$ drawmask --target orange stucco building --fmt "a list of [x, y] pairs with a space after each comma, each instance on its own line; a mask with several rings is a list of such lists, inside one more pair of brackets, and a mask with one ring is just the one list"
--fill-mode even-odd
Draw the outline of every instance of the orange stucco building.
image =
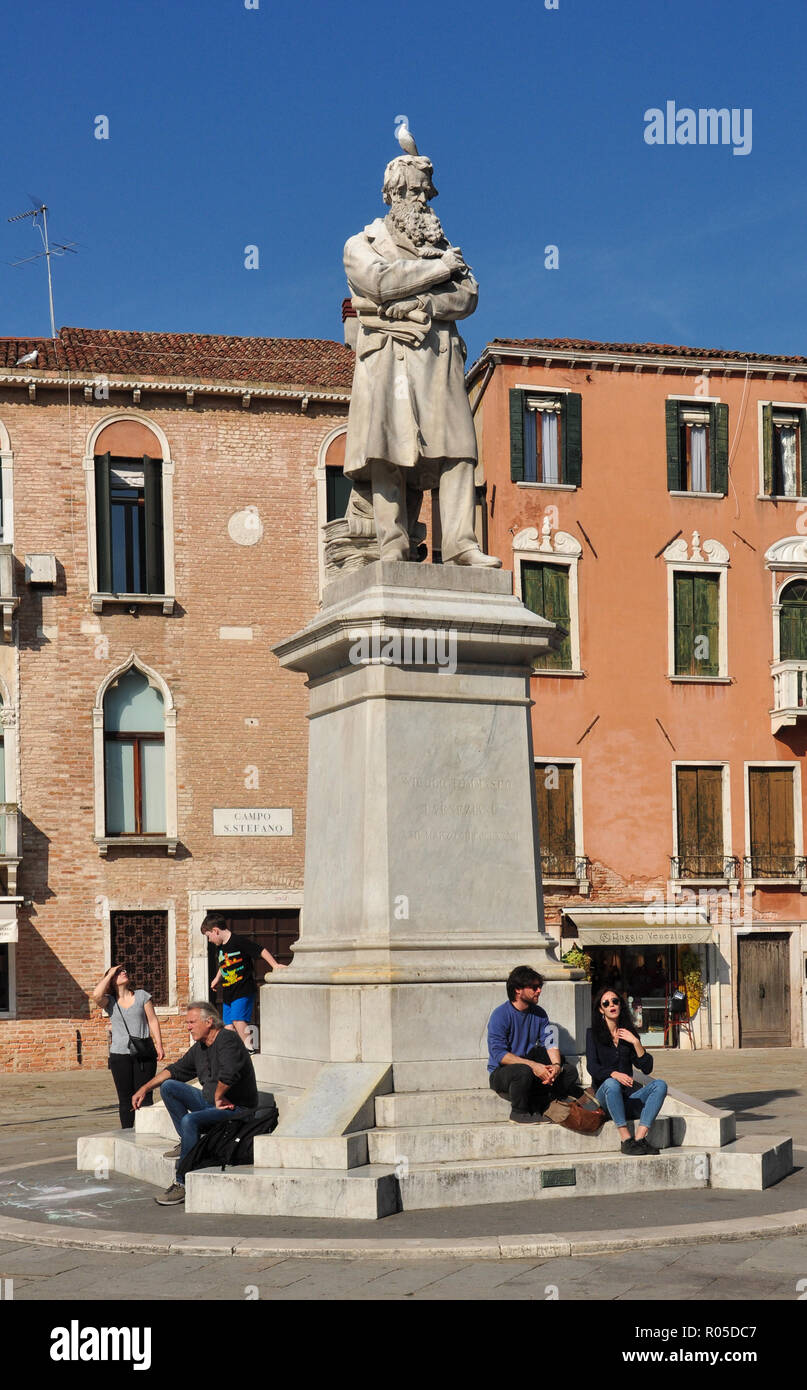
[[[527, 604], [556, 621], [564, 633], [562, 645], [533, 677], [533, 733], [547, 924], [565, 950], [577, 944], [592, 957], [593, 980], [625, 989], [646, 1042], [718, 1047], [804, 1045], [807, 915], [803, 772], [807, 725], [807, 359], [653, 345], [495, 339], [468, 373], [485, 476], [487, 546], [513, 569], [515, 588]], [[672, 988], [689, 980], [692, 1029], [670, 1028]]]

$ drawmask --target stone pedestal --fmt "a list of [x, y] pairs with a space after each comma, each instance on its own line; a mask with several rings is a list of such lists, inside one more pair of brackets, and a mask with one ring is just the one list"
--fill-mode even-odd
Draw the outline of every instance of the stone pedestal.
[[306, 673], [311, 694], [304, 916], [292, 966], [264, 987], [261, 1002], [264, 1070], [281, 1083], [310, 1085], [322, 1063], [390, 1063], [396, 1090], [475, 1086], [484, 1082], [487, 1016], [504, 997], [503, 982], [515, 964], [531, 964], [548, 979], [544, 998], [566, 1054], [580, 1054], [589, 988], [554, 958], [554, 944], [544, 931], [536, 821], [529, 685], [531, 661], [553, 643], [555, 628], [513, 597], [509, 572], [457, 567], [375, 562], [327, 587], [321, 611], [306, 628], [273, 649], [283, 666]]

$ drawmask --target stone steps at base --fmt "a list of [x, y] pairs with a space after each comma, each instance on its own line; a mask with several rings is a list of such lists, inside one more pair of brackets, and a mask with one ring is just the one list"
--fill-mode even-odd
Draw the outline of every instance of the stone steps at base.
[[[509, 1104], [488, 1088], [474, 1090], [460, 1090], [395, 1092], [374, 1098], [376, 1126], [378, 1130], [415, 1128], [461, 1124], [478, 1125], [509, 1121]], [[715, 1147], [731, 1142], [737, 1133], [734, 1112], [723, 1111], [672, 1091], [665, 1101], [660, 1119], [671, 1121], [669, 1137], [659, 1142], [676, 1146]]]
[[[619, 1153], [621, 1142], [616, 1126], [609, 1120], [596, 1135], [579, 1134], [547, 1121], [523, 1125], [506, 1120], [498, 1123], [444, 1124], [372, 1130], [367, 1134], [369, 1162], [394, 1165], [406, 1160], [409, 1165], [513, 1158], [570, 1156], [587, 1157], [603, 1153]], [[657, 1147], [667, 1149], [671, 1142], [671, 1122], [661, 1116], [652, 1127], [649, 1140]], [[260, 1161], [266, 1161], [269, 1151], [268, 1146], [262, 1146]]]
[[[374, 1220], [401, 1210], [418, 1210], [578, 1196], [630, 1194], [643, 1191], [682, 1190], [710, 1187], [761, 1190], [792, 1172], [792, 1140], [781, 1136], [758, 1136], [716, 1149], [671, 1149], [655, 1157], [634, 1158], [615, 1153], [579, 1154], [412, 1164], [403, 1157], [395, 1168], [377, 1164], [346, 1170], [246, 1167], [227, 1170], [204, 1170], [189, 1174], [186, 1211], [204, 1213], [300, 1216]], [[162, 1157], [165, 1142], [157, 1136], [138, 1136], [131, 1130], [79, 1139], [77, 1168], [98, 1171], [100, 1165], [165, 1189], [174, 1178], [175, 1162]]]

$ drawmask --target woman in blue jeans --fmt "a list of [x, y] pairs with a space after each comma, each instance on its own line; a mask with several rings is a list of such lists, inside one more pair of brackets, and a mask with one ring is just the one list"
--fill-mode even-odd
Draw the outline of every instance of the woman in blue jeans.
[[[662, 1106], [667, 1093], [667, 1084], [661, 1079], [652, 1080], [637, 1090], [633, 1090], [633, 1067], [648, 1075], [653, 1069], [653, 1057], [642, 1045], [635, 1033], [627, 1001], [616, 992], [612, 985], [599, 990], [592, 1003], [592, 1027], [587, 1031], [586, 1046], [587, 1064], [600, 1106], [610, 1115], [617, 1127], [621, 1140], [621, 1153], [634, 1156], [657, 1155], [659, 1150], [649, 1143], [647, 1135]], [[632, 1138], [626, 1122], [628, 1118], [640, 1120]]]

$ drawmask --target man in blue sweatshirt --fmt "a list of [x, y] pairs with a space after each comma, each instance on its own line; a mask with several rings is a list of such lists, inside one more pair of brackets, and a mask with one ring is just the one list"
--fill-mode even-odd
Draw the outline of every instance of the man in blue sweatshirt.
[[537, 1003], [544, 983], [543, 977], [529, 966], [519, 966], [512, 971], [506, 983], [508, 1000], [493, 1011], [488, 1022], [489, 1082], [492, 1089], [511, 1102], [510, 1119], [518, 1123], [538, 1123], [551, 1101], [570, 1095], [580, 1096], [582, 1092], [575, 1067], [562, 1059], [557, 1043], [557, 1030]]

